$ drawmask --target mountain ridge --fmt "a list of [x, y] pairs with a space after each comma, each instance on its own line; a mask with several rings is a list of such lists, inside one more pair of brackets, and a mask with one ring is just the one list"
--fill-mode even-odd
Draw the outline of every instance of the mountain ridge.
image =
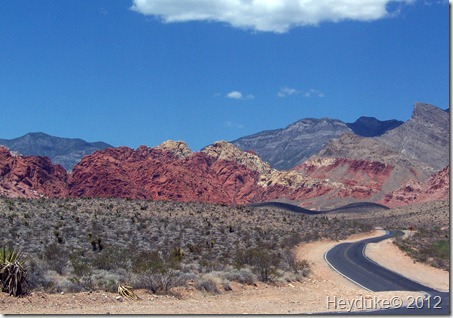
[[83, 156], [93, 153], [94, 151], [114, 147], [106, 143], [100, 141], [96, 142], [88, 142], [79, 138], [66, 138], [54, 136], [41, 132], [30, 132], [20, 137], [9, 139], [0, 139], [0, 145], [2, 145], [13, 151], [26, 156], [34, 156], [49, 157], [54, 164], [59, 164], [69, 171], [72, 170], [73, 166], [83, 158]]
[[390, 130], [402, 125], [403, 121], [393, 120], [381, 121], [373, 117], [368, 117], [362, 116], [353, 123], [346, 123], [338, 119], [333, 119], [326, 117], [320, 119], [310, 118], [301, 119], [281, 129], [267, 130], [233, 140], [231, 143], [243, 151], [251, 150], [258, 154], [263, 160], [268, 162], [272, 167], [281, 170], [288, 170], [296, 166], [318, 152], [333, 138], [339, 138], [344, 132], [352, 132], [359, 136], [368, 137], [373, 137], [381, 135]]

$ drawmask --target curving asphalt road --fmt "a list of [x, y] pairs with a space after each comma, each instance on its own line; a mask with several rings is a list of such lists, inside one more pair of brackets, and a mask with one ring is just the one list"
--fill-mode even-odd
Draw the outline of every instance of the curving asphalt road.
[[[444, 314], [446, 315], [450, 313], [450, 306], [449, 293], [440, 292], [411, 280], [381, 266], [371, 260], [365, 256], [364, 251], [367, 244], [381, 241], [391, 237], [395, 234], [387, 230], [387, 234], [379, 237], [371, 238], [352, 243], [344, 243], [337, 245], [325, 253], [325, 259], [331, 267], [345, 277], [361, 287], [369, 291], [421, 291], [426, 293], [427, 297], [431, 297], [430, 302], [422, 301], [413, 305], [414, 308], [402, 308], [366, 312], [372, 314], [424, 314]], [[437, 307], [433, 302], [431, 300], [435, 300]], [[439, 300], [442, 303], [438, 304]]]

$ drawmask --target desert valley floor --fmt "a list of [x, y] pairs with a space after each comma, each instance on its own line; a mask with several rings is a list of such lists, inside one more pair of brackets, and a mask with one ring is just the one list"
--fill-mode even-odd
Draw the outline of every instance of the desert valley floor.
[[[388, 210], [340, 212], [334, 214], [309, 216], [272, 208], [233, 207], [190, 203], [153, 202], [140, 200], [79, 199], [75, 200], [49, 200], [1, 199], [0, 206], [2, 216], [7, 220], [2, 235], [22, 249], [32, 259], [29, 271], [34, 287], [29, 295], [17, 298], [1, 293], [0, 312], [22, 314], [58, 313], [99, 314], [115, 313], [156, 314], [265, 314], [309, 313], [330, 311], [325, 302], [328, 297], [340, 296], [353, 299], [359, 297], [377, 297], [387, 299], [396, 295], [404, 298], [420, 295], [412, 292], [390, 292], [370, 293], [356, 286], [332, 270], [322, 257], [329, 248], [342, 241], [380, 235], [383, 231], [374, 228], [418, 229], [449, 233], [449, 202], [434, 202]], [[143, 273], [134, 266], [131, 273], [124, 270], [132, 268], [122, 263], [121, 254], [112, 252], [112, 246], [124, 253], [133, 245], [139, 250], [161, 249], [174, 249], [176, 241], [184, 254], [178, 268], [178, 276], [185, 283], [175, 284], [169, 291], [153, 293], [148, 285], [137, 283]], [[412, 279], [442, 291], [449, 290], [449, 272], [415, 260], [406, 255], [390, 239], [377, 244], [369, 244], [365, 253], [373, 260]], [[233, 251], [252, 250], [255, 245], [270, 246], [271, 242], [276, 242], [273, 247], [285, 264], [279, 263], [274, 277], [265, 283], [256, 278], [252, 265], [243, 264], [239, 277], [233, 277], [239, 267], [233, 261], [239, 257]], [[119, 298], [114, 288], [119, 281], [132, 285], [140, 300], [135, 301]], [[291, 262], [284, 253], [291, 253], [304, 265], [296, 271], [287, 266]], [[91, 238], [100, 239], [104, 249], [95, 251]], [[56, 256], [67, 262], [57, 262], [48, 258]], [[100, 258], [102, 253], [112, 253], [108, 257]], [[141, 228], [141, 235], [132, 231]], [[126, 258], [135, 259], [130, 252]], [[283, 246], [292, 246], [290, 251]]]

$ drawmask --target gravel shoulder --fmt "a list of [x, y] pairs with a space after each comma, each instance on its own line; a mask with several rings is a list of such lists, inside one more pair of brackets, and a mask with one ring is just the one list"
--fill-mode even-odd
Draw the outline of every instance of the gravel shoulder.
[[[144, 290], [136, 290], [137, 295], [142, 299], [138, 301], [116, 300], [117, 294], [98, 291], [73, 294], [48, 294], [40, 292], [35, 292], [28, 296], [20, 298], [13, 298], [4, 293], [0, 293], [0, 313], [5, 314], [293, 314], [323, 312], [342, 312], [351, 310], [349, 306], [337, 306], [335, 302], [342, 300], [354, 300], [365, 299], [370, 301], [374, 299], [389, 300], [396, 295], [406, 301], [410, 295], [415, 297], [422, 294], [410, 292], [384, 292], [374, 293], [368, 292], [358, 287], [331, 269], [324, 260], [324, 253], [333, 246], [342, 242], [359, 240], [365, 238], [381, 235], [383, 231], [375, 231], [370, 233], [355, 235], [344, 241], [320, 241], [297, 246], [295, 252], [299, 258], [307, 260], [311, 264], [312, 274], [302, 282], [287, 283], [277, 286], [258, 283], [254, 286], [248, 286], [235, 283], [231, 283], [232, 291], [224, 292], [218, 295], [206, 294], [192, 288], [176, 289], [174, 295], [153, 295]], [[351, 308], [354, 311], [361, 308]]]

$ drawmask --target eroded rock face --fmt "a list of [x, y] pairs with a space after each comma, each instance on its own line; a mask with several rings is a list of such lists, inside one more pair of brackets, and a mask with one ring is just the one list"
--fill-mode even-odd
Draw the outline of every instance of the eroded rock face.
[[48, 197], [64, 197], [68, 195], [67, 186], [67, 174], [64, 168], [59, 165], [53, 165], [49, 158], [45, 157], [23, 156], [13, 156], [8, 149], [4, 147], [0, 147], [0, 195], [11, 197], [38, 198], [43, 196]]
[[185, 142], [181, 141], [175, 141], [170, 140], [166, 141], [160, 145], [154, 148], [159, 150], [166, 151], [173, 153], [179, 158], [185, 158], [192, 154], [192, 152]]
[[390, 207], [395, 207], [407, 205], [415, 203], [420, 203], [439, 200], [449, 200], [449, 175], [450, 169], [448, 165], [442, 170], [432, 175], [429, 179], [424, 182], [418, 182], [414, 180], [410, 180], [404, 184], [398, 189], [389, 193], [379, 202]]
[[288, 170], [294, 167], [319, 151], [327, 142], [333, 138], [337, 138], [347, 131], [351, 131], [346, 124], [339, 120], [324, 118], [321, 119], [307, 118], [298, 121], [282, 129], [260, 132], [256, 134], [239, 138], [231, 143], [243, 151], [252, 150], [260, 156], [265, 162], [269, 162], [273, 168], [281, 170]]
[[384, 134], [376, 139], [396, 149], [407, 157], [423, 162], [436, 170], [440, 170], [449, 164], [449, 113], [432, 105], [424, 103], [416, 103], [413, 112], [411, 119], [406, 122], [402, 125]]
[[[313, 121], [301, 121], [287, 128], [287, 132], [324, 127], [330, 132], [346, 131], [343, 135], [327, 142], [319, 152], [291, 170], [283, 171], [274, 169], [253, 152], [242, 151], [230, 143], [219, 141], [198, 152], [192, 152], [183, 141], [167, 141], [156, 147], [141, 146], [136, 150], [126, 147], [108, 148], [84, 157], [69, 175], [60, 166], [52, 164], [48, 158], [14, 156], [6, 148], [0, 148], [0, 195], [36, 198], [41, 196], [52, 197], [112, 197], [178, 201], [183, 202], [190, 201], [229, 204], [245, 204], [280, 199], [287, 199], [299, 202], [301, 206], [313, 209], [328, 209], [359, 201], [377, 202], [392, 206], [396, 206], [434, 199], [448, 197], [448, 171], [426, 180], [437, 170], [433, 166], [406, 154], [408, 148], [400, 149], [384, 142], [380, 138], [387, 138], [385, 134], [378, 138], [362, 138], [343, 128], [342, 124], [326, 119]], [[432, 122], [432, 115], [428, 114], [432, 106], [422, 105], [415, 108], [412, 124], [404, 124], [386, 134], [399, 129], [414, 130], [417, 122]], [[438, 151], [445, 152], [438, 146], [444, 143], [442, 137], [439, 143], [432, 148], [437, 157]], [[443, 114], [434, 109], [434, 117], [444, 118]]]
[[290, 195], [291, 199], [301, 201], [304, 207], [315, 207], [332, 208], [342, 204], [360, 201], [368, 201], [375, 202], [383, 198], [386, 193], [395, 189], [411, 178], [420, 181], [426, 180], [428, 173], [432, 172], [432, 168], [415, 160], [409, 160], [398, 151], [371, 138], [363, 138], [350, 133], [346, 133], [339, 138], [332, 140], [316, 155], [294, 169], [307, 180], [311, 180], [309, 184], [304, 184]]
[[[260, 173], [235, 162], [223, 159], [219, 156], [214, 157], [202, 152], [188, 154], [187, 151], [174, 151], [174, 144], [166, 142], [173, 147], [160, 147], [153, 148], [141, 147], [135, 151], [129, 148], [124, 147], [97, 152], [90, 156], [85, 157], [74, 169], [69, 181], [70, 195], [77, 197], [110, 197], [137, 198], [157, 200], [166, 200], [186, 202], [192, 201], [203, 202], [233, 204], [245, 204], [251, 202], [257, 194], [257, 181]], [[181, 149], [178, 145], [175, 149]]]

